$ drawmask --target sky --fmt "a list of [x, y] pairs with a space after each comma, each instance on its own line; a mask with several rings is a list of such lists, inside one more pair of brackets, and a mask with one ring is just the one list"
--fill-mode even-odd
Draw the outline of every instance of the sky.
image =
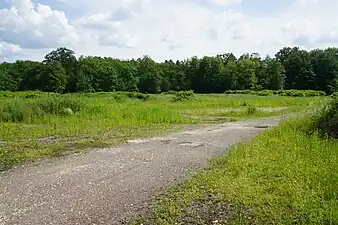
[[231, 52], [238, 56], [245, 53], [258, 53], [262, 56], [268, 55], [273, 56], [281, 47], [297, 46], [307, 50], [318, 48], [334, 47], [338, 45], [338, 15], [336, 11], [338, 4], [338, 0], [162, 0], [0, 0], [0, 61], [29, 60], [42, 60], [47, 53], [59, 47], [66, 47], [75, 51], [77, 56], [86, 55], [104, 56], [124, 59], [137, 58], [147, 55], [158, 61], [162, 61], [166, 59], [180, 60], [194, 56], [202, 57]]

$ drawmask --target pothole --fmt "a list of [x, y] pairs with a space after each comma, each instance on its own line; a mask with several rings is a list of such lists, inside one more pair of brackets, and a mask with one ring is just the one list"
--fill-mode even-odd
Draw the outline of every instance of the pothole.
[[183, 146], [198, 147], [205, 146], [205, 144], [204, 143], [196, 142], [181, 142], [177, 145]]
[[253, 127], [255, 128], [262, 129], [266, 129], [270, 127], [267, 125], [257, 125]]
[[171, 140], [161, 140], [161, 143], [164, 144], [170, 144]]

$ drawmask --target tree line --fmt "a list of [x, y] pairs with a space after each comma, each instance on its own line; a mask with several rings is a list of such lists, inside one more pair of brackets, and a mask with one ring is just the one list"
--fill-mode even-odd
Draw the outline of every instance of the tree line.
[[156, 62], [148, 56], [130, 60], [123, 60], [106, 57], [82, 56], [77, 59], [74, 52], [66, 48], [59, 48], [46, 55], [42, 62], [30, 61], [18, 61], [11, 63], [4, 62], [0, 64], [0, 90], [17, 91], [36, 90], [61, 93], [84, 92], [91, 92], [138, 91], [144, 93], [156, 93], [172, 91], [192, 90], [197, 93], [222, 93], [228, 90], [286, 90], [290, 89], [307, 90], [321, 90], [329, 94], [338, 90], [338, 48], [316, 49], [308, 52], [297, 47], [284, 47], [273, 57], [268, 56], [263, 58], [256, 53], [250, 54], [244, 54], [238, 58], [232, 53], [220, 54], [213, 57], [206, 56], [202, 58], [193, 57], [182, 61], [167, 60], [163, 62]]

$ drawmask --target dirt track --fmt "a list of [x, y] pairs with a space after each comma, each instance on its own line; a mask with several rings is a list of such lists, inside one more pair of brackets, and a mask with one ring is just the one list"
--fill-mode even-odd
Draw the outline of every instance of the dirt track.
[[239, 142], [253, 137], [268, 127], [277, 125], [284, 117], [275, 117], [222, 124], [188, 130], [163, 137], [144, 140], [133, 140], [128, 144], [110, 148], [93, 150], [86, 154], [76, 155], [65, 158], [43, 163], [36, 166], [28, 166], [0, 174], [0, 225], [23, 224], [40, 225], [51, 224], [55, 225], [117, 224], [122, 217], [135, 213], [148, 199], [160, 189], [171, 184], [176, 180], [184, 179], [191, 170], [195, 170], [206, 164], [208, 160], [226, 151], [228, 147]]

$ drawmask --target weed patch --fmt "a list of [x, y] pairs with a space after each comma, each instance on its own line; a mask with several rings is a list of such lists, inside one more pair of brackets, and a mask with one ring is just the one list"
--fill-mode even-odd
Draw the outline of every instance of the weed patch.
[[332, 99], [316, 112], [312, 118], [312, 121], [310, 130], [312, 133], [317, 131], [322, 136], [337, 138], [338, 138], [338, 97], [332, 97]]
[[254, 115], [255, 114], [257, 110], [256, 107], [250, 106], [249, 108], [248, 106], [247, 113], [249, 116], [251, 115]]
[[195, 99], [196, 97], [193, 91], [182, 91], [175, 93], [175, 94], [172, 100], [174, 102], [184, 101], [192, 99]]

